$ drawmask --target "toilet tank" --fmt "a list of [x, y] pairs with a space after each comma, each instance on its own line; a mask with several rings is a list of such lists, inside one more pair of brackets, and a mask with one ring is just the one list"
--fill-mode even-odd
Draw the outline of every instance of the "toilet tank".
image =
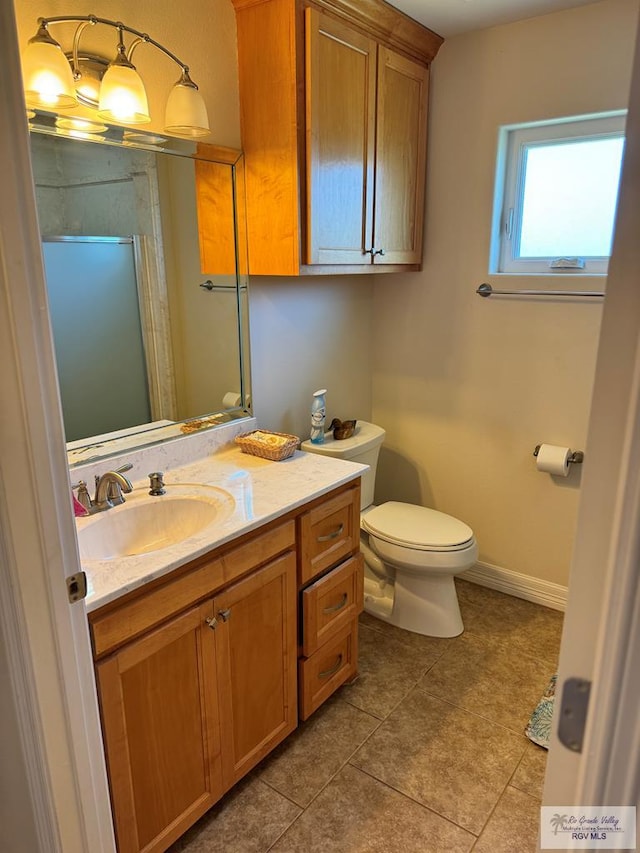
[[325, 433], [324, 444], [315, 444], [308, 440], [301, 444], [301, 449], [306, 452], [322, 454], [336, 458], [344, 459], [362, 464], [369, 465], [370, 470], [364, 473], [361, 479], [361, 510], [373, 503], [376, 471], [379, 452], [385, 436], [385, 430], [378, 426], [364, 421], [357, 421], [355, 432], [351, 438], [335, 441], [331, 432]]

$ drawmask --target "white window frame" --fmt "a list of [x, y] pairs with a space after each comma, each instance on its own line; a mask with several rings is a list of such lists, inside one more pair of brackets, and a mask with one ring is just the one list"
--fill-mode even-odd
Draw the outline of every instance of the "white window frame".
[[572, 141], [624, 136], [626, 109], [603, 114], [574, 117], [559, 120], [502, 126], [499, 132], [489, 272], [493, 274], [524, 275], [606, 275], [610, 256], [584, 257], [584, 266], [568, 267], [553, 269], [549, 265], [556, 258], [522, 258], [518, 256], [519, 244], [522, 222], [522, 208], [524, 193], [524, 168], [526, 151], [531, 147], [553, 141]]

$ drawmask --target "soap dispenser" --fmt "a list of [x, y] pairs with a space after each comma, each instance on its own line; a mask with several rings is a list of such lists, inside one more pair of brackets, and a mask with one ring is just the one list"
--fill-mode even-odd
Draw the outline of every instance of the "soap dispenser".
[[311, 408], [311, 422], [310, 441], [315, 444], [320, 444], [324, 442], [324, 437], [326, 413], [326, 401], [325, 396], [327, 392], [326, 389], [321, 389], [313, 393], [313, 400]]

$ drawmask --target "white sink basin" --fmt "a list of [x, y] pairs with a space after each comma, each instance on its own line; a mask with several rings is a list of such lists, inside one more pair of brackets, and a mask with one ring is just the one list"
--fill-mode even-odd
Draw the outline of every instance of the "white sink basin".
[[111, 560], [154, 552], [185, 541], [209, 528], [214, 528], [230, 516], [235, 509], [235, 501], [227, 491], [216, 487], [186, 484], [182, 485], [168, 485], [166, 495], [153, 497], [143, 490], [127, 496], [125, 503], [90, 517], [78, 520], [78, 534], [80, 555], [83, 560]]

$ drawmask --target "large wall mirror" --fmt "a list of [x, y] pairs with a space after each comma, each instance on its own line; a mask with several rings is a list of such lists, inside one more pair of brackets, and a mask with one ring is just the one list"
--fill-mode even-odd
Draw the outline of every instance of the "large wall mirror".
[[217, 425], [250, 414], [250, 392], [247, 275], [238, 200], [242, 198], [242, 160], [240, 152], [176, 141], [180, 151], [167, 150], [167, 142], [123, 133], [117, 138], [95, 142], [56, 134], [39, 115], [31, 134], [32, 160], [51, 318], [70, 465]]

